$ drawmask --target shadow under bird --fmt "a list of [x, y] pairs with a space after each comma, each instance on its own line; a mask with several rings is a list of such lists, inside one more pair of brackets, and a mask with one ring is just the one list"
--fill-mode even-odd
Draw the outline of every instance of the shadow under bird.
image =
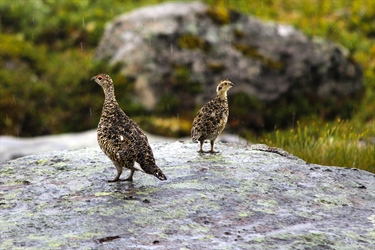
[[[111, 159], [117, 170], [117, 176], [108, 182], [125, 181], [132, 181], [134, 172], [136, 171], [140, 171], [154, 176], [161, 180], [166, 180], [167, 178], [163, 173], [161, 169], [156, 165], [153, 153], [148, 141], [147, 137], [139, 126], [130, 118], [126, 114], [119, 106], [116, 100], [113, 81], [110, 76], [104, 74], [100, 74], [90, 78], [102, 87], [105, 97], [101, 116], [97, 130], [97, 135], [98, 143], [103, 152]], [[130, 175], [125, 179], [120, 179], [123, 169], [124, 168], [130, 169]]]
[[221, 81], [218, 85], [216, 90], [217, 96], [212, 100], [207, 103], [198, 111], [196, 116], [193, 122], [191, 132], [192, 141], [195, 142], [200, 141], [200, 148], [199, 153], [204, 153], [202, 148], [205, 140], [210, 140], [211, 150], [206, 153], [218, 153], [214, 149], [214, 144], [216, 139], [221, 133], [224, 129], [226, 125], [228, 118], [229, 114], [229, 110], [227, 96], [227, 91], [235, 84], [226, 79]]

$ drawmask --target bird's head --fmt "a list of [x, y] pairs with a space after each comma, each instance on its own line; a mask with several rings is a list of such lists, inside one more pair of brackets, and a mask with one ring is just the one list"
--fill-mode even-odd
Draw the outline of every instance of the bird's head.
[[226, 92], [232, 87], [235, 85], [227, 79], [223, 79], [225, 80], [221, 80], [217, 87], [216, 92], [217, 90], [217, 94], [221, 96], [221, 95], [225, 95], [226, 97]]
[[99, 74], [97, 75], [92, 77], [90, 80], [93, 80], [98, 84], [104, 89], [106, 89], [111, 86], [113, 86], [113, 82], [110, 76], [105, 74]]

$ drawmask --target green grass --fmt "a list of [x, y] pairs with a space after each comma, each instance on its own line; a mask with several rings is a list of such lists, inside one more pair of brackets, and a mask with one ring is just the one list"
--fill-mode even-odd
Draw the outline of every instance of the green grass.
[[273, 132], [264, 134], [258, 140], [259, 143], [264, 143], [271, 146], [279, 147], [293, 154], [310, 163], [314, 163], [331, 166], [339, 166], [357, 168], [372, 172], [375, 172], [375, 146], [374, 148], [375, 137], [373, 137], [375, 130], [374, 123], [364, 128], [354, 128], [349, 121], [343, 121], [339, 119], [335, 121], [327, 123], [320, 120], [312, 121], [310, 118], [303, 122], [297, 122], [296, 127], [286, 130], [277, 130]]

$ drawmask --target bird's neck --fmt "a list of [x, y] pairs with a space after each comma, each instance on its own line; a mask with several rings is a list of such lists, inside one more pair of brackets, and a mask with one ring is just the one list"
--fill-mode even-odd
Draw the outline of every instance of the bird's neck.
[[225, 91], [223, 92], [218, 92], [217, 94], [217, 98], [218, 98], [223, 101], [227, 100], [227, 92]]
[[115, 105], [118, 105], [116, 100], [115, 95], [114, 88], [111, 86], [109, 86], [104, 89], [105, 88], [103, 88], [105, 96], [104, 102], [104, 106], [107, 107], [111, 107]]

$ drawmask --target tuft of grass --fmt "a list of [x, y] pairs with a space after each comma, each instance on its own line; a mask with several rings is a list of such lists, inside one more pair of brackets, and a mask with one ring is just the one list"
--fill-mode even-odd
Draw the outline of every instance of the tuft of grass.
[[370, 124], [364, 128], [354, 128], [350, 121], [338, 119], [335, 122], [325, 123], [319, 120], [312, 122], [309, 120], [297, 122], [296, 127], [288, 130], [276, 130], [273, 132], [262, 135], [258, 140], [261, 143], [282, 148], [291, 153], [310, 163], [314, 163], [331, 166], [337, 166], [364, 169], [364, 170], [375, 173], [375, 124]]

